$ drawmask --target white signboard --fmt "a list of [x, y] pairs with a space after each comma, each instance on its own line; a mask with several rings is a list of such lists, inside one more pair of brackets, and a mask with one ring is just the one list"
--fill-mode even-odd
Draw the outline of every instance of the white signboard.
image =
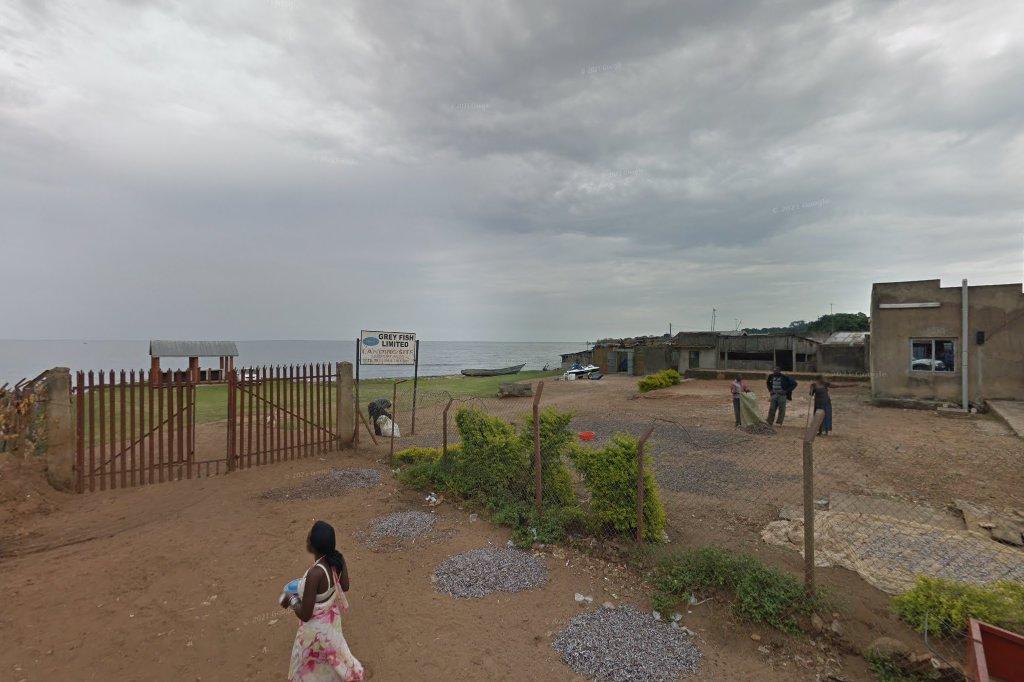
[[375, 331], [369, 331], [363, 330], [360, 337], [360, 363], [364, 365], [414, 365], [416, 361], [416, 333]]

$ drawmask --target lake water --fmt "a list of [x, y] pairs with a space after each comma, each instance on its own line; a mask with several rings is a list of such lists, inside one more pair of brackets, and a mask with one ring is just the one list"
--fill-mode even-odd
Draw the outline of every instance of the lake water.
[[[65, 366], [72, 370], [149, 369], [148, 341], [104, 340], [0, 340], [0, 384], [33, 377], [50, 367]], [[421, 340], [419, 372], [421, 376], [458, 374], [464, 368], [494, 368], [526, 363], [526, 370], [540, 370], [545, 364], [553, 368], [560, 366], [559, 354], [587, 350], [586, 342], [486, 342]], [[354, 362], [356, 340], [345, 341], [290, 341], [258, 340], [237, 342], [240, 356], [236, 359], [236, 366], [348, 361]], [[412, 366], [363, 366], [360, 373], [363, 378], [412, 376]], [[162, 359], [161, 366], [165, 369], [180, 369], [186, 367], [188, 359]], [[200, 363], [205, 367], [217, 367], [217, 358], [203, 358]]]

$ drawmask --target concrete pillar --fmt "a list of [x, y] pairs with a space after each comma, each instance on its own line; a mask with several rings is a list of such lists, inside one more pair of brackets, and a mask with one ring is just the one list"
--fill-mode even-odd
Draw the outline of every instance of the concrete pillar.
[[358, 417], [355, 413], [355, 406], [353, 394], [353, 365], [349, 362], [341, 362], [336, 365], [335, 387], [336, 391], [336, 423], [335, 432], [339, 449], [343, 447], [351, 447], [355, 431], [356, 421]]
[[74, 490], [75, 436], [74, 414], [71, 398], [71, 376], [68, 368], [58, 367], [47, 371], [41, 381], [39, 398], [42, 415], [41, 432], [37, 441], [36, 454], [45, 457], [47, 466], [46, 475], [50, 484], [57, 489], [66, 490]]

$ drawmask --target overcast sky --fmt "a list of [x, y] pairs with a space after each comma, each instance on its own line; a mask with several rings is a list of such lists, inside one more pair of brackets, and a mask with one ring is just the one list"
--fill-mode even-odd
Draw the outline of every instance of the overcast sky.
[[1021, 281], [1024, 235], [1024, 2], [943, 0], [707, 2], [494, 2], [351, 2], [294, 0], [65, 2], [0, 0], [0, 220], [3, 287], [0, 338], [353, 338], [361, 327], [412, 330], [429, 339], [568, 340], [708, 327], [715, 307], [720, 327], [780, 325], [836, 311], [868, 311], [871, 282], [941, 277], [946, 285]]

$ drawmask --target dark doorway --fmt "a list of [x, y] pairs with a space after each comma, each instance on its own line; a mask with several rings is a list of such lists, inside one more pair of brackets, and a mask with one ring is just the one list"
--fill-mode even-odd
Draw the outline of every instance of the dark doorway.
[[793, 371], [793, 356], [791, 351], [787, 349], [775, 349], [775, 364], [783, 371]]
[[688, 367], [691, 369], [699, 369], [700, 351], [690, 350], [688, 357]]

